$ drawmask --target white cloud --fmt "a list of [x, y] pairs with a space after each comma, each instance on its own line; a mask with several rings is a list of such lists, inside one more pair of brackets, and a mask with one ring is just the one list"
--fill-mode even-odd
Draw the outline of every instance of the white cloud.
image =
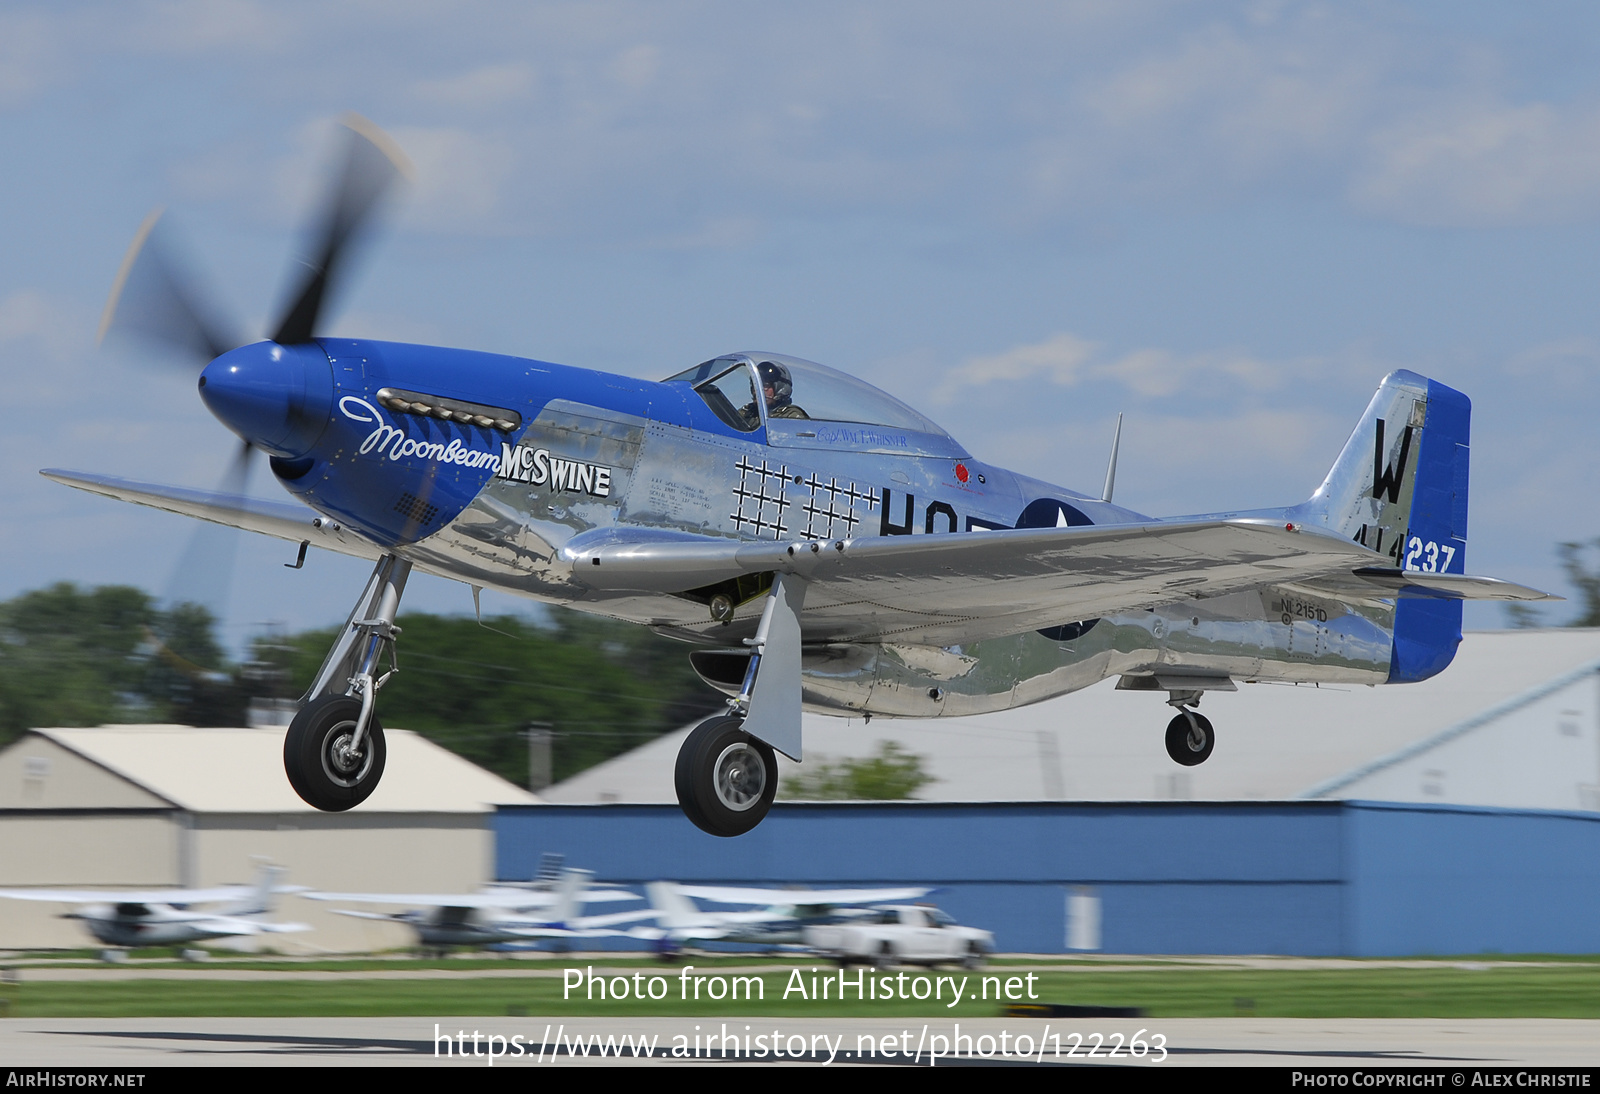
[[[1098, 223], [1108, 209], [1240, 202], [1295, 191], [1345, 200], [1363, 215], [1389, 220], [1474, 224], [1581, 219], [1600, 209], [1600, 106], [1555, 101], [1511, 80], [1501, 40], [1374, 6], [1310, 4], [1042, 3], [981, 12], [961, 5], [875, 6], [817, 4], [803, 13], [716, 3], [675, 8], [648, 4], [313, 5], [242, 0], [151, 0], [68, 15], [0, 15], [0, 106], [36, 95], [42, 81], [78, 80], [143, 55], [182, 53], [211, 74], [216, 91], [282, 114], [357, 106], [390, 125], [405, 120], [467, 158], [463, 171], [436, 171], [432, 217], [480, 218], [495, 210], [499, 228], [551, 224], [651, 239], [693, 234], [720, 217], [937, 217], [959, 229]], [[195, 166], [201, 189], [245, 192], [233, 176], [259, 174], [271, 136], [236, 162]], [[547, 176], [520, 195], [506, 191], [503, 175], [510, 170]], [[682, 212], [685, 192], [706, 206]]]
[[415, 94], [422, 100], [450, 107], [479, 109], [499, 106], [527, 98], [534, 88], [536, 75], [533, 66], [522, 62], [511, 62], [480, 67], [455, 76], [423, 81], [416, 85]]
[[1244, 354], [1223, 352], [1183, 355], [1159, 348], [1141, 348], [1114, 357], [1102, 354], [1098, 345], [1071, 333], [1059, 333], [1040, 343], [1018, 346], [998, 354], [975, 357], [948, 371], [933, 391], [936, 402], [952, 403], [966, 389], [1018, 381], [1041, 381], [1063, 388], [1095, 380], [1107, 380], [1120, 384], [1134, 394], [1147, 397], [1170, 396], [1195, 383], [1223, 380], [1251, 385], [1259, 389], [1278, 387], [1288, 371], [1299, 371], [1304, 363], [1289, 365], [1268, 363]]
[[[410, 224], [432, 230], [483, 230], [503, 212], [503, 197], [516, 162], [508, 139], [459, 127], [382, 126], [411, 164], [410, 178], [397, 189], [395, 211], [403, 214]], [[259, 194], [280, 226], [304, 226], [307, 216], [320, 210], [340, 161], [343, 139], [334, 116], [322, 116], [301, 126], [294, 137], [294, 149], [267, 172], [254, 166], [263, 158], [255, 149], [235, 145], [226, 151], [193, 159], [185, 165], [180, 180], [190, 193], [220, 195], [231, 192], [251, 202]], [[270, 179], [271, 194], [262, 193]]]
[[[1257, 409], [1211, 415], [1131, 413], [1126, 417], [1121, 440], [1115, 501], [1140, 511], [1158, 516], [1291, 504], [1310, 496], [1331, 466], [1360, 411], [1359, 404], [1347, 413], [1296, 408]], [[1013, 427], [990, 437], [979, 458], [1061, 485], [1097, 495], [1103, 482], [1114, 420], [1093, 423], [1037, 421], [1047, 410], [1035, 407], [1020, 409]]]
[[743, 247], [758, 239], [763, 229], [762, 221], [753, 217], [735, 215], [710, 218], [682, 232], [667, 234], [646, 242], [645, 246], [668, 251], [727, 250]]
[[21, 289], [0, 300], [0, 375], [4, 375], [13, 394], [69, 394], [73, 387], [72, 379], [62, 375], [62, 369], [91, 349], [94, 319], [84, 310], [34, 289]]
[[1371, 135], [1371, 158], [1353, 178], [1350, 197], [1362, 209], [1414, 222], [1459, 225], [1560, 222], [1600, 212], [1600, 107], [1533, 102], [1520, 105], [1493, 100], [1457, 104], [1403, 118]]
[[1127, 200], [1224, 198], [1287, 178], [1321, 188], [1339, 177], [1339, 160], [1347, 157], [1379, 102], [1399, 76], [1385, 35], [1339, 13], [1304, 7], [1291, 17], [1242, 20], [1226, 9], [1209, 8], [1205, 23], [1174, 26], [1088, 60], [1048, 124], [1037, 128], [1028, 151], [1029, 212], [1050, 219]]
[[146, 47], [161, 52], [189, 52], [222, 48], [244, 48], [252, 51], [284, 45], [294, 39], [297, 20], [286, 5], [260, 3], [255, 0], [157, 0], [134, 9], [132, 37]]
[[[306, 182], [302, 174], [315, 162], [311, 147], [303, 147], [297, 155], [291, 170], [278, 170], [275, 176], [260, 171], [260, 151], [255, 141], [245, 138], [216, 143], [176, 162], [165, 172], [173, 194], [185, 202], [212, 202], [245, 199], [248, 204], [255, 204], [268, 199], [267, 184], [276, 180], [276, 202], [286, 216], [290, 211], [287, 204], [291, 194], [298, 200]], [[318, 126], [315, 131], [320, 136], [328, 136], [326, 127]]]
[[1600, 377], [1600, 346], [1589, 337], [1573, 337], [1539, 344], [1513, 354], [1507, 362], [1506, 369], [1509, 374], [1522, 377], [1547, 378], [1553, 374], [1566, 375], [1576, 373], [1590, 383]]
[[1137, 414], [1125, 427], [1117, 490], [1131, 505], [1138, 499], [1160, 515], [1168, 515], [1292, 504], [1310, 497], [1335, 461], [1362, 408], [1356, 405], [1318, 410], [1299, 408], [1256, 409], [1216, 416]]
[[0, 16], [0, 107], [10, 107], [29, 101], [56, 71], [61, 62], [51, 24], [41, 16], [16, 12], [2, 12]]
[[407, 204], [412, 221], [435, 226], [480, 227], [501, 211], [502, 196], [514, 170], [515, 158], [512, 147], [504, 138], [457, 128], [394, 127], [391, 133], [415, 166], [415, 176]]
[[641, 90], [655, 81], [661, 67], [661, 50], [654, 45], [640, 44], [624, 50], [616, 56], [608, 67], [608, 71], [617, 82], [634, 91]]
[[0, 302], [0, 342], [7, 342], [37, 334], [47, 327], [47, 318], [51, 310], [44, 296], [35, 290], [24, 290], [12, 294]]
[[949, 371], [934, 392], [935, 400], [948, 402], [964, 388], [1017, 380], [1040, 378], [1061, 386], [1069, 386], [1079, 381], [1084, 366], [1090, 361], [1097, 349], [1096, 345], [1070, 333], [1059, 333], [1041, 343], [1019, 346], [998, 354], [970, 358], [958, 367]]

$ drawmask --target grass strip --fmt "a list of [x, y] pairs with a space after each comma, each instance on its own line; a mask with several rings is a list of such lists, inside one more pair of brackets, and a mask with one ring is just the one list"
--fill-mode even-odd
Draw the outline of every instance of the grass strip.
[[[357, 972], [333, 981], [127, 980], [80, 982], [21, 982], [0, 984], [0, 1014], [12, 1017], [369, 1016], [539, 1015], [582, 1016], [792, 1016], [968, 1017], [997, 1015], [1003, 1005], [994, 998], [1013, 971], [993, 968], [976, 973], [911, 970], [866, 973], [882, 986], [911, 991], [918, 976], [968, 977], [966, 998], [952, 1008], [948, 981], [939, 1000], [854, 998], [855, 971], [845, 978], [852, 988], [839, 1002], [837, 969], [817, 965], [818, 984], [830, 982], [827, 1000], [812, 1000], [809, 964], [801, 972], [807, 999], [790, 990], [796, 983], [787, 969], [762, 973], [757, 999], [710, 998], [717, 985], [703, 981], [699, 999], [683, 999], [679, 972], [658, 967], [637, 969], [646, 988], [652, 975], [662, 977], [667, 991], [662, 1000], [564, 998], [560, 978], [372, 980]], [[1036, 974], [1037, 1001], [1085, 1006], [1142, 1007], [1150, 1017], [1600, 1018], [1600, 969], [1586, 962], [1545, 968], [1288, 970], [1178, 968], [1113, 972], [1084, 969]], [[989, 999], [972, 997], [987, 986]]]

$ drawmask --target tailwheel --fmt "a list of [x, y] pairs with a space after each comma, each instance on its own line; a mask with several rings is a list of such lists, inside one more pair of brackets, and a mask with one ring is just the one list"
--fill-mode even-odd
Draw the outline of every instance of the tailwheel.
[[375, 713], [370, 716], [364, 733], [357, 739], [357, 730], [362, 712], [362, 700], [353, 697], [330, 695], [311, 701], [296, 715], [286, 734], [284, 749], [285, 771], [292, 786], [302, 799], [317, 809], [332, 812], [348, 810], [363, 801], [376, 789], [384, 770], [386, 750], [383, 732]]
[[1215, 742], [1213, 726], [1206, 717], [1192, 710], [1181, 709], [1179, 714], [1171, 720], [1166, 730], [1165, 743], [1170, 757], [1179, 764], [1185, 766], [1195, 766], [1201, 764], [1211, 755]]
[[721, 714], [700, 724], [691, 732], [680, 750], [675, 771], [675, 784], [680, 805], [689, 821], [712, 835], [730, 837], [749, 832], [765, 817], [775, 796], [777, 785], [777, 764], [773, 748], [743, 731], [741, 717]]

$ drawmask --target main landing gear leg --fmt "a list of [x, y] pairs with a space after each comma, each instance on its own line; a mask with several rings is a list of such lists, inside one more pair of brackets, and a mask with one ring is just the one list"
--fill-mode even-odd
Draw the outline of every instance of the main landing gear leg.
[[1182, 766], [1195, 766], [1201, 764], [1211, 755], [1215, 742], [1214, 730], [1209, 720], [1194, 709], [1198, 705], [1202, 692], [1197, 690], [1170, 692], [1168, 703], [1179, 711], [1166, 728], [1165, 742], [1169, 757]]
[[778, 777], [775, 749], [798, 762], [801, 758], [800, 631], [799, 616], [806, 587], [795, 575], [776, 574], [755, 639], [745, 640], [753, 648], [740, 696], [730, 702], [729, 713], [708, 719], [693, 730], [678, 753], [674, 783], [682, 810], [693, 824], [712, 835], [733, 837], [750, 831], [765, 817], [776, 794]]
[[[412, 564], [393, 555], [385, 555], [377, 563], [362, 595], [322, 665], [286, 735], [284, 749], [285, 773], [300, 798], [321, 811], [345, 811], [365, 800], [380, 783], [387, 753], [382, 729], [375, 710], [376, 693], [397, 669], [394, 643], [401, 630], [393, 623]], [[385, 651], [388, 655], [389, 671], [376, 676]]]

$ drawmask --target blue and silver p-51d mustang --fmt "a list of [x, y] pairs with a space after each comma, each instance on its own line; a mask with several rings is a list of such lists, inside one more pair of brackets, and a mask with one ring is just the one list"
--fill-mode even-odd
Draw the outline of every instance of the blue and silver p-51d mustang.
[[221, 335], [145, 230], [125, 263], [107, 320], [195, 350], [205, 405], [251, 448], [266, 451], [278, 482], [304, 506], [57, 471], [44, 473], [72, 486], [301, 543], [374, 559], [376, 567], [286, 735], [285, 770], [298, 793], [318, 809], [346, 810], [370, 795], [384, 770], [384, 738], [374, 703], [394, 654], [396, 612], [411, 569], [644, 625], [688, 643], [698, 674], [728, 696], [728, 711], [693, 730], [676, 761], [676, 790], [687, 817], [711, 834], [740, 835], [761, 821], [776, 793], [775, 750], [801, 760], [801, 712], [922, 717], [1002, 711], [1120, 676], [1119, 688], [1164, 692], [1175, 709], [1165, 744], [1176, 763], [1198, 765], [1213, 751], [1213, 726], [1196, 708], [1204, 692], [1256, 681], [1396, 683], [1426, 679], [1449, 665], [1459, 640], [1463, 599], [1542, 599], [1542, 592], [1465, 573], [1470, 403], [1460, 392], [1406, 371], [1385, 377], [1324, 482], [1305, 503], [1281, 508], [1156, 520], [1111, 504], [1112, 473], [1099, 496], [1085, 495], [983, 463], [940, 427], [897, 399], [835, 369], [775, 353], [729, 353], [652, 382], [538, 361], [462, 350], [313, 336], [326, 291], [350, 242], [398, 169], [384, 136], [358, 121], [310, 271], [269, 341], [245, 345]]

